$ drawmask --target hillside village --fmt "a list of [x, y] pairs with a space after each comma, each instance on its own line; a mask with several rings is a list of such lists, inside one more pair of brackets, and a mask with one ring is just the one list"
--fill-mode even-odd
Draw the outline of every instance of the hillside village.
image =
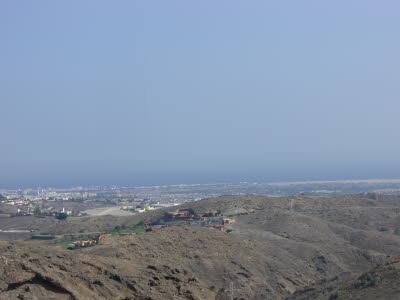
[[[300, 299], [309, 286], [315, 285], [324, 290], [327, 299], [341, 293], [358, 293], [358, 289], [344, 290], [335, 286], [336, 282], [356, 279], [376, 266], [384, 264], [390, 258], [400, 257], [400, 209], [398, 197], [369, 194], [324, 196], [316, 195], [299, 195], [288, 197], [273, 197], [252, 195], [209, 198], [178, 206], [155, 209], [129, 216], [71, 217], [64, 220], [34, 216], [7, 219], [11, 221], [26, 220], [26, 226], [39, 227], [33, 232], [27, 232], [23, 242], [3, 242], [19, 250], [7, 254], [4, 259], [26, 260], [32, 269], [45, 268], [51, 279], [57, 281], [58, 275], [49, 269], [35, 265], [35, 260], [43, 261], [42, 252], [58, 254], [45, 254], [53, 261], [59, 256], [72, 261], [74, 270], [79, 265], [78, 261], [100, 256], [104, 265], [97, 259], [87, 262], [102, 270], [101, 274], [115, 274], [114, 267], [120, 279], [117, 283], [108, 277], [104, 278], [91, 269], [76, 275], [90, 282], [98, 280], [110, 290], [115, 283], [127, 295], [146, 295], [154, 300], [175, 299], [224, 299], [229, 296], [229, 287], [232, 281], [236, 290], [234, 299]], [[0, 291], [0, 295], [22, 294], [29, 298], [29, 293], [38, 293], [41, 288], [38, 283], [18, 281], [21, 288], [11, 288], [7, 291]], [[81, 286], [80, 290], [93, 299], [108, 299], [103, 290], [93, 285]], [[76, 296], [75, 288], [67, 278], [59, 285]], [[324, 288], [320, 282], [336, 276], [340, 279], [331, 283], [332, 289]], [[385, 281], [376, 281], [376, 285], [368, 288], [379, 288]], [[27, 248], [34, 247], [28, 255]], [[23, 234], [15, 234], [16, 240]], [[134, 290], [125, 288], [130, 285]], [[6, 272], [12, 272], [4, 266]]]
[[[166, 212], [160, 221], [161, 224], [146, 224], [144, 223], [132, 230], [128, 229], [125, 227], [115, 228], [116, 231], [109, 233], [98, 234], [94, 235], [93, 239], [74, 241], [70, 243], [60, 243], [65, 248], [71, 250], [95, 246], [100, 244], [103, 239], [112, 236], [125, 236], [139, 233], [140, 232], [152, 232], [161, 230], [163, 228], [171, 226], [201, 226], [209, 229], [213, 229], [229, 233], [234, 231], [228, 226], [236, 222], [233, 216], [228, 217], [224, 217], [220, 211], [216, 212], [210, 211], [202, 216], [200, 216], [191, 209], [179, 209], [178, 211]], [[37, 237], [39, 236], [32, 236], [32, 238], [45, 240], [47, 236]], [[55, 241], [56, 243], [60, 242]]]

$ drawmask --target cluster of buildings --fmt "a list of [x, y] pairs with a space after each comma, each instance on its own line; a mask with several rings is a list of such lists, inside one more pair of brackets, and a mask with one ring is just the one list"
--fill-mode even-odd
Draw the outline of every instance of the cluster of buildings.
[[[7, 214], [10, 216], [19, 216], [40, 215], [44, 215], [49, 216], [53, 214], [62, 212], [58, 209], [54, 209], [54, 202], [58, 205], [69, 198], [63, 195], [53, 196], [49, 194], [42, 194], [42, 192], [32, 194], [29, 189], [22, 191], [18, 190], [16, 191], [8, 191], [4, 193], [4, 190], [0, 196], [0, 210], [3, 214]], [[71, 214], [72, 210], [68, 212], [64, 212]], [[58, 193], [52, 192], [56, 194]], [[59, 201], [59, 203], [55, 202]]]
[[158, 202], [154, 202], [150, 203], [150, 204], [145, 201], [146, 202], [142, 202], [134, 206], [123, 206], [119, 208], [122, 210], [129, 211], [137, 213], [141, 213], [152, 210], [160, 208], [162, 208], [179, 205], [179, 203], [166, 203], [162, 204]]
[[100, 235], [96, 235], [94, 239], [90, 240], [82, 241], [76, 241], [68, 245], [67, 249], [72, 250], [80, 248], [84, 248], [93, 246], [99, 244], [101, 239], [103, 239], [107, 237], [107, 236], [111, 236], [111, 234], [98, 234]]
[[149, 205], [141, 204], [139, 204], [135, 206], [125, 206], [120, 208], [123, 210], [131, 211], [133, 212], [140, 213], [156, 209], [156, 207]]
[[166, 226], [157, 225], [155, 226], [151, 226], [145, 229], [147, 230], [144, 231], [149, 232], [159, 231], [164, 227]]
[[[200, 216], [200, 215], [196, 213], [193, 209], [189, 208], [190, 209], [179, 209], [178, 211], [168, 212], [165, 214], [164, 219], [165, 221], [178, 220], [187, 220], [202, 221], [206, 222], [210, 220], [215, 220], [215, 219], [219, 220], [219, 221], [223, 219], [223, 214], [219, 211], [210, 211]], [[229, 222], [228, 218], [226, 222]]]
[[200, 219], [200, 217], [191, 209], [180, 209], [180, 210], [172, 212], [167, 212], [164, 218], [165, 219], [168, 221], [169, 220], [183, 220], [196, 219]]
[[[185, 225], [194, 226], [203, 226], [207, 228], [221, 231], [228, 232], [232, 229], [227, 229], [225, 226], [236, 222], [234, 218], [226, 218], [222, 216], [219, 212], [215, 213], [208, 213], [200, 217], [191, 209], [179, 209], [181, 210], [166, 213], [168, 221], [178, 221], [180, 220], [185, 221]], [[76, 241], [68, 244], [67, 249], [72, 250], [94, 246], [100, 243], [101, 240], [112, 235], [108, 233], [109, 234], [100, 234], [96, 235], [94, 239], [91, 239], [83, 241]], [[146, 225], [145, 232], [152, 232], [159, 231], [163, 228], [169, 226], [164, 224], [162, 225]], [[201, 222], [186, 222], [188, 220], [195, 220], [193, 219], [201, 220]], [[134, 234], [136, 233], [119, 233], [119, 235], [127, 235]]]
[[225, 232], [227, 231], [224, 225], [208, 224], [206, 225], [205, 226], [205, 227], [210, 229], [214, 229]]
[[205, 224], [204, 226], [207, 228], [215, 229], [220, 231], [227, 232], [228, 229], [224, 226], [230, 224], [235, 223], [235, 219], [233, 218], [223, 218], [222, 220], [222, 224]]

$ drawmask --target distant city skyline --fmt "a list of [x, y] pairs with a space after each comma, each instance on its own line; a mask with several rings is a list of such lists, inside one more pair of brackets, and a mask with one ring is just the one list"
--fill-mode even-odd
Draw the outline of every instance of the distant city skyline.
[[398, 137], [398, 113], [400, 109], [400, 70], [399, 3], [395, 1], [378, 2], [367, 0], [325, 2], [307, 1], [288, 3], [272, 1], [155, 1], [48, 1], [20, 2], [5, 0], [0, 3], [0, 165], [0, 187], [98, 185], [146, 185], [254, 181], [270, 182], [280, 181], [385, 178], [400, 178], [400, 141]]
[[194, 186], [199, 185], [203, 186], [212, 185], [226, 185], [249, 184], [270, 184], [272, 185], [301, 184], [340, 183], [352, 183], [385, 182], [387, 183], [400, 184], [400, 178], [379, 177], [373, 178], [374, 177], [356, 178], [351, 177], [339, 179], [326, 177], [322, 179], [314, 176], [314, 178], [302, 179], [301, 178], [289, 180], [283, 180], [281, 181], [277, 179], [268, 181], [263, 179], [257, 179], [237, 181], [219, 181], [219, 180], [208, 182], [183, 182], [179, 183], [171, 182], [167, 183], [163, 182], [155, 183], [156, 182], [137, 184], [131, 183], [113, 183], [102, 183], [104, 184], [96, 183], [56, 184], [52, 185], [48, 184], [40, 185], [35, 185], [29, 184], [25, 185], [21, 184], [15, 185], [1, 185], [0, 190], [11, 190], [16, 189], [27, 190], [58, 189], [62, 189], [81, 188], [85, 189], [94, 187], [99, 188], [128, 188], [163, 187]]

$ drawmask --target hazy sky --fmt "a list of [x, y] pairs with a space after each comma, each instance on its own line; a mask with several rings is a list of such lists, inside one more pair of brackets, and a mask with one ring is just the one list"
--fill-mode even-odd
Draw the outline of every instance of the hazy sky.
[[32, 185], [109, 184], [155, 184], [252, 180], [330, 179], [400, 177], [399, 136], [400, 89], [400, 5], [398, 1], [319, 1], [235, 1], [231, 0], [169, 1], [24, 1], [2, 0], [0, 7], [0, 186]]

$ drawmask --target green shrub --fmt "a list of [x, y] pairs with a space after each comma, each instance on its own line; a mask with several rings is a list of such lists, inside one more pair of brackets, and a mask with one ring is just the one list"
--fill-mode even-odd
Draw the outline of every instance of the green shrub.
[[337, 299], [341, 296], [340, 295], [339, 291], [335, 291], [337, 292], [331, 294], [329, 298], [329, 300], [332, 300]]
[[381, 281], [381, 278], [379, 276], [368, 273], [369, 274], [364, 274], [358, 278], [354, 285], [354, 287], [358, 288], [362, 288], [371, 286], [375, 286], [377, 284]]
[[68, 215], [65, 213], [58, 213], [56, 216], [56, 218], [60, 220], [64, 220], [67, 219]]
[[118, 232], [122, 230], [122, 229], [121, 225], [118, 225], [114, 227], [114, 231]]

